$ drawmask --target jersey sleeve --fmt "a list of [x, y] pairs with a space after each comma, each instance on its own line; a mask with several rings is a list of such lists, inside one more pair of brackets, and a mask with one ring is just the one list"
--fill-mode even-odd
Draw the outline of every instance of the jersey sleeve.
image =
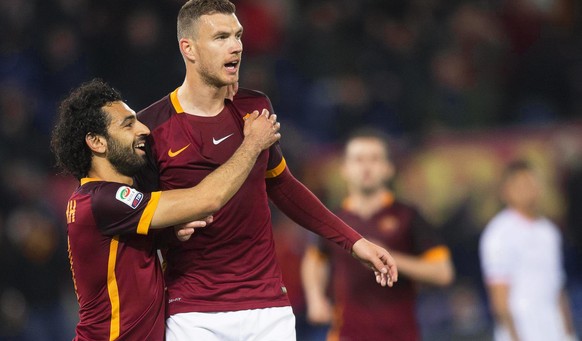
[[420, 256], [427, 260], [441, 260], [450, 258], [450, 254], [449, 249], [445, 245], [437, 230], [415, 209], [413, 209], [413, 215], [411, 223], [413, 242], [413, 249], [415, 254]]
[[147, 235], [149, 231], [152, 218], [158, 204], [161, 192], [144, 193], [126, 185], [115, 183], [107, 183], [95, 190], [92, 200], [92, 210], [97, 226], [103, 234], [109, 236], [129, 234], [136, 234]]
[[511, 261], [511, 249], [508, 241], [509, 239], [501, 233], [502, 231], [495, 222], [491, 222], [486, 228], [481, 236], [479, 248], [481, 265], [484, 277], [488, 283], [503, 283], [508, 281], [512, 270]]
[[274, 178], [282, 174], [286, 167], [287, 167], [286, 162], [283, 156], [280, 144], [277, 142], [269, 148], [269, 157], [267, 167], [267, 171], [265, 176], [267, 179]]
[[346, 250], [351, 251], [355, 242], [363, 237], [326, 208], [316, 196], [292, 175], [288, 168], [285, 168], [280, 175], [266, 180], [267, 193], [272, 202], [285, 214], [295, 222], [301, 226], [333, 242]]

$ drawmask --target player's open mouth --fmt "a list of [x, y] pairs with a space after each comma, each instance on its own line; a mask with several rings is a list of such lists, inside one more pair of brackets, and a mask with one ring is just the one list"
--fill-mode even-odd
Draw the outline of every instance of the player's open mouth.
[[139, 142], [137, 143], [136, 143], [134, 148], [137, 149], [138, 149], [145, 152], [145, 142]]
[[238, 68], [239, 62], [238, 60], [234, 60], [236, 61], [229, 62], [224, 64], [226, 69], [231, 72], [236, 72], [237, 68]]

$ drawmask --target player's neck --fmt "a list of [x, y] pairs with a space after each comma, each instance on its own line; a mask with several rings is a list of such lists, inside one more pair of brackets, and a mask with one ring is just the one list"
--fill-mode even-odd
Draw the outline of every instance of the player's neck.
[[183, 84], [178, 90], [177, 96], [181, 106], [185, 113], [198, 116], [211, 117], [218, 115], [224, 109], [224, 102], [227, 92], [226, 86], [219, 88], [209, 85], [197, 78], [189, 77], [187, 76]]
[[540, 216], [539, 211], [534, 207], [526, 207], [512, 206], [511, 208], [519, 214], [528, 220], [535, 220], [539, 218]]
[[88, 173], [88, 178], [97, 178], [105, 181], [122, 183], [131, 186], [133, 185], [133, 178], [122, 174], [117, 171], [105, 158], [94, 156], [93, 159], [91, 168]]
[[349, 197], [348, 195], [346, 208], [351, 212], [359, 216], [364, 219], [368, 219], [387, 206], [391, 205], [394, 199], [392, 193], [387, 189], [383, 188], [371, 193], [365, 193], [358, 191], [351, 191]]

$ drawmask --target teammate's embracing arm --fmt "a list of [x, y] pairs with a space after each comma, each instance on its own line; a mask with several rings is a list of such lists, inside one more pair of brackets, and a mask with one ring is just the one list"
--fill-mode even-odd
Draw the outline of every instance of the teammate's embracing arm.
[[276, 115], [270, 115], [265, 109], [260, 115], [256, 110], [245, 120], [244, 131], [245, 137], [241, 145], [229, 160], [205, 178], [196, 187], [161, 192], [159, 201], [151, 222], [151, 228], [161, 228], [204, 218], [218, 211], [239, 189], [247, 177], [261, 151], [267, 148], [280, 139], [279, 129], [280, 125], [276, 120]]

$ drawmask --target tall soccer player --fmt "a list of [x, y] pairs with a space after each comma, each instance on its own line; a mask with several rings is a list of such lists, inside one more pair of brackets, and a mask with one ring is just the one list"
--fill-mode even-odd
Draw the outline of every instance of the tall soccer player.
[[[268, 199], [299, 224], [331, 240], [374, 269], [378, 283], [391, 286], [397, 279], [396, 266], [388, 251], [368, 241], [325, 208], [319, 200], [290, 173], [280, 147], [277, 143], [262, 154], [239, 192], [215, 216], [214, 222], [187, 242], [170, 245], [166, 253], [168, 298], [167, 340], [295, 340], [295, 320], [276, 258]], [[241, 63], [243, 29], [235, 14], [235, 6], [227, 0], [190, 0], [182, 7], [178, 15], [177, 32], [180, 50], [186, 66], [185, 81], [178, 88], [137, 115], [150, 129], [150, 171], [137, 177], [140, 186], [154, 190], [190, 187], [196, 184], [212, 171], [224, 163], [241, 144], [244, 116], [255, 110], [273, 113], [269, 99], [259, 92], [241, 88], [231, 101], [227, 88], [237, 82]]]
[[[434, 230], [416, 209], [396, 199], [387, 185], [394, 174], [394, 166], [390, 160], [387, 139], [379, 132], [372, 130], [362, 130], [355, 133], [346, 143], [342, 171], [349, 193], [337, 215], [365, 236], [389, 248], [398, 265], [401, 278], [398, 286], [388, 292], [379, 291], [377, 287], [370, 284], [361, 268], [353, 266], [353, 262], [326, 243], [308, 248], [302, 263], [302, 276], [307, 304], [308, 321], [315, 324], [331, 324], [328, 340], [367, 340], [416, 341], [422, 339], [416, 318], [416, 284], [447, 285], [453, 280], [454, 272], [448, 248], [440, 241]], [[326, 293], [329, 284], [332, 284], [333, 300], [329, 299]]]
[[[79, 305], [79, 318], [75, 340], [140, 340], [163, 341], [165, 330], [165, 298], [163, 276], [154, 243], [154, 230], [207, 217], [226, 203], [240, 187], [251, 170], [259, 154], [279, 139], [279, 125], [274, 118], [254, 113], [246, 119], [243, 129], [244, 140], [232, 157], [193, 188], [171, 191], [146, 193], [134, 190], [132, 177], [146, 162], [144, 148], [149, 129], [136, 119], [136, 115], [122, 100], [120, 94], [103, 82], [95, 79], [76, 89], [61, 103], [58, 121], [52, 133], [52, 146], [59, 166], [79, 179], [80, 185], [69, 199], [66, 214], [71, 268]], [[183, 240], [193, 233], [193, 227], [206, 224], [202, 221], [188, 224], [176, 233]]]

